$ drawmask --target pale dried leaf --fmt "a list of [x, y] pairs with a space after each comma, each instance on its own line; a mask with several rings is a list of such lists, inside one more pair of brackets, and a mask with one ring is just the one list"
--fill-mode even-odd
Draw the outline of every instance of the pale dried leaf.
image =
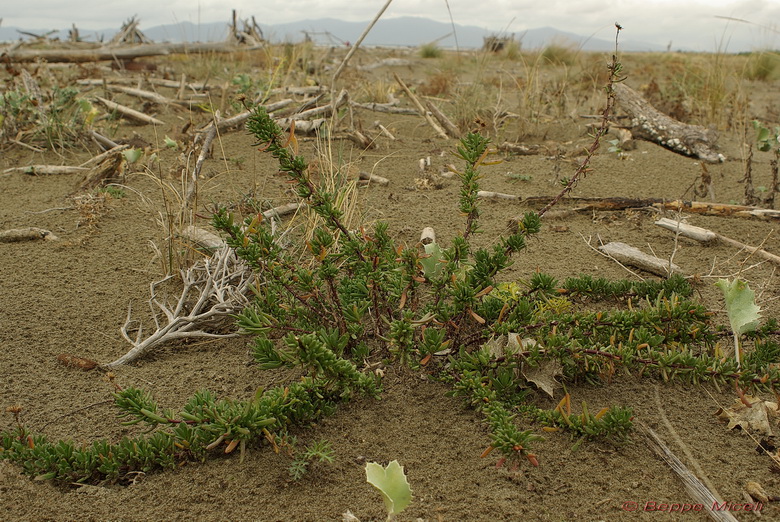
[[535, 384], [540, 389], [547, 393], [550, 397], [554, 397], [554, 391], [562, 386], [555, 378], [563, 374], [562, 370], [562, 366], [558, 360], [547, 360], [542, 362], [539, 366], [532, 368], [525, 364], [523, 370], [523, 375], [526, 380]]
[[715, 414], [720, 418], [728, 421], [727, 429], [733, 429], [738, 426], [744, 430], [767, 436], [772, 436], [774, 435], [771, 425], [778, 415], [777, 407], [777, 403], [767, 401], [763, 401], [755, 397], [745, 396], [745, 398], [751, 405], [751, 407], [746, 406], [740, 399], [735, 399], [735, 405], [730, 408], [724, 409], [719, 409]]

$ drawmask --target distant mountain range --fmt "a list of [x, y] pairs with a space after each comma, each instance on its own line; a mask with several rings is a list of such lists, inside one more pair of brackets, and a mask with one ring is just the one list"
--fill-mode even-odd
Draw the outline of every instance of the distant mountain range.
[[[453, 25], [419, 17], [403, 17], [379, 20], [362, 44], [368, 46], [417, 46], [432, 42], [444, 48], [482, 48], [484, 37], [493, 36], [513, 36], [526, 49], [536, 49], [555, 43], [574, 46], [586, 51], [609, 51], [614, 49], [614, 42], [561, 31], [549, 27], [502, 35], [482, 28], [455, 24], [453, 33]], [[274, 42], [300, 42], [308, 35], [317, 44], [343, 45], [357, 40], [369, 22], [348, 22], [327, 18], [272, 25], [259, 24], [265, 37]], [[196, 25], [189, 22], [144, 28], [142, 24], [138, 27], [147, 37], [156, 42], [219, 41], [226, 39], [228, 23], [208, 23]], [[48, 30], [23, 29], [0, 26], [0, 41], [14, 41], [25, 37], [19, 31], [40, 35], [49, 34]], [[665, 47], [650, 43], [625, 40], [620, 40], [621, 51], [664, 51]], [[110, 40], [119, 29], [107, 29], [99, 31], [80, 30], [82, 39], [89, 41]], [[68, 39], [68, 29], [56, 31], [50, 34], [51, 38]]]

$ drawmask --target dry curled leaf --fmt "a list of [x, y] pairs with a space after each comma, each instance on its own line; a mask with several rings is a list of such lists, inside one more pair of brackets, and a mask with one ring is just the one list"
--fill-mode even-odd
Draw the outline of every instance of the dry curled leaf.
[[[762, 400], [758, 398], [747, 395], [743, 397], [735, 400], [735, 405], [730, 408], [725, 409], [721, 408], [716, 411], [715, 415], [724, 420], [728, 421], [728, 429], [733, 429], [738, 426], [743, 430], [768, 436], [773, 436], [772, 424], [775, 423], [779, 413], [777, 403]], [[749, 408], [743, 401], [750, 403]]]
[[71, 368], [77, 368], [86, 371], [92, 370], [98, 366], [98, 363], [92, 360], [75, 356], [70, 354], [63, 353], [56, 356], [57, 361], [64, 366]]
[[561, 363], [556, 360], [548, 360], [540, 363], [539, 366], [531, 367], [525, 363], [523, 367], [523, 375], [526, 380], [535, 384], [540, 389], [547, 393], [550, 397], [554, 397], [554, 391], [562, 385], [555, 378], [564, 374]]

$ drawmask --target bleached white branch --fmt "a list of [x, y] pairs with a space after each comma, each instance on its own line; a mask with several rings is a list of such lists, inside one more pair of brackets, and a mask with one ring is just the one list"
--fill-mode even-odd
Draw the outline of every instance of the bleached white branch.
[[[152, 334], [144, 338], [141, 323], [132, 319], [132, 312], [130, 308], [121, 332], [122, 337], [133, 346], [125, 355], [103, 366], [108, 369], [130, 363], [157, 346], [175, 339], [188, 338], [221, 338], [237, 336], [237, 333], [216, 333], [223, 320], [241, 311], [249, 302], [250, 287], [254, 280], [252, 272], [244, 262], [237, 258], [233, 250], [223, 246], [211, 256], [198, 261], [191, 267], [180, 272], [183, 288], [175, 306], [171, 307], [166, 301], [158, 298], [157, 288], [173, 276], [151, 283], [149, 304], [156, 329]], [[137, 329], [134, 340], [130, 334], [132, 329]]]

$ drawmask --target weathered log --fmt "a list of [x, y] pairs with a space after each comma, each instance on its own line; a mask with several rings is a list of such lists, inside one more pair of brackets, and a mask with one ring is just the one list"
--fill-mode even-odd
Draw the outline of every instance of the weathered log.
[[384, 186], [389, 185], [390, 181], [387, 178], [370, 173], [361, 171], [359, 174], [359, 179]]
[[60, 239], [58, 237], [47, 230], [35, 227], [25, 227], [27, 228], [11, 229], [0, 232], [0, 242], [16, 242], [42, 239], [49, 241]]
[[716, 132], [697, 125], [691, 125], [680, 122], [657, 110], [638, 93], [623, 83], [617, 83], [614, 87], [617, 101], [621, 108], [627, 112], [631, 118], [631, 131], [634, 137], [640, 138], [657, 143], [663, 147], [677, 153], [698, 158], [711, 163], [720, 163], [725, 161], [725, 156], [715, 151], [717, 136]]
[[679, 267], [673, 263], [644, 253], [637, 248], [621, 242], [611, 242], [597, 248], [598, 250], [606, 255], [622, 264], [634, 266], [648, 272], [664, 277], [668, 277], [672, 273], [682, 273]]
[[177, 54], [224, 53], [253, 50], [262, 48], [262, 46], [252, 47], [242, 47], [222, 42], [216, 43], [186, 43], [146, 44], [123, 47], [88, 49], [16, 49], [7, 51], [6, 56], [11, 63], [29, 63], [35, 61], [81, 63], [103, 61], [126, 60], [143, 57]]

